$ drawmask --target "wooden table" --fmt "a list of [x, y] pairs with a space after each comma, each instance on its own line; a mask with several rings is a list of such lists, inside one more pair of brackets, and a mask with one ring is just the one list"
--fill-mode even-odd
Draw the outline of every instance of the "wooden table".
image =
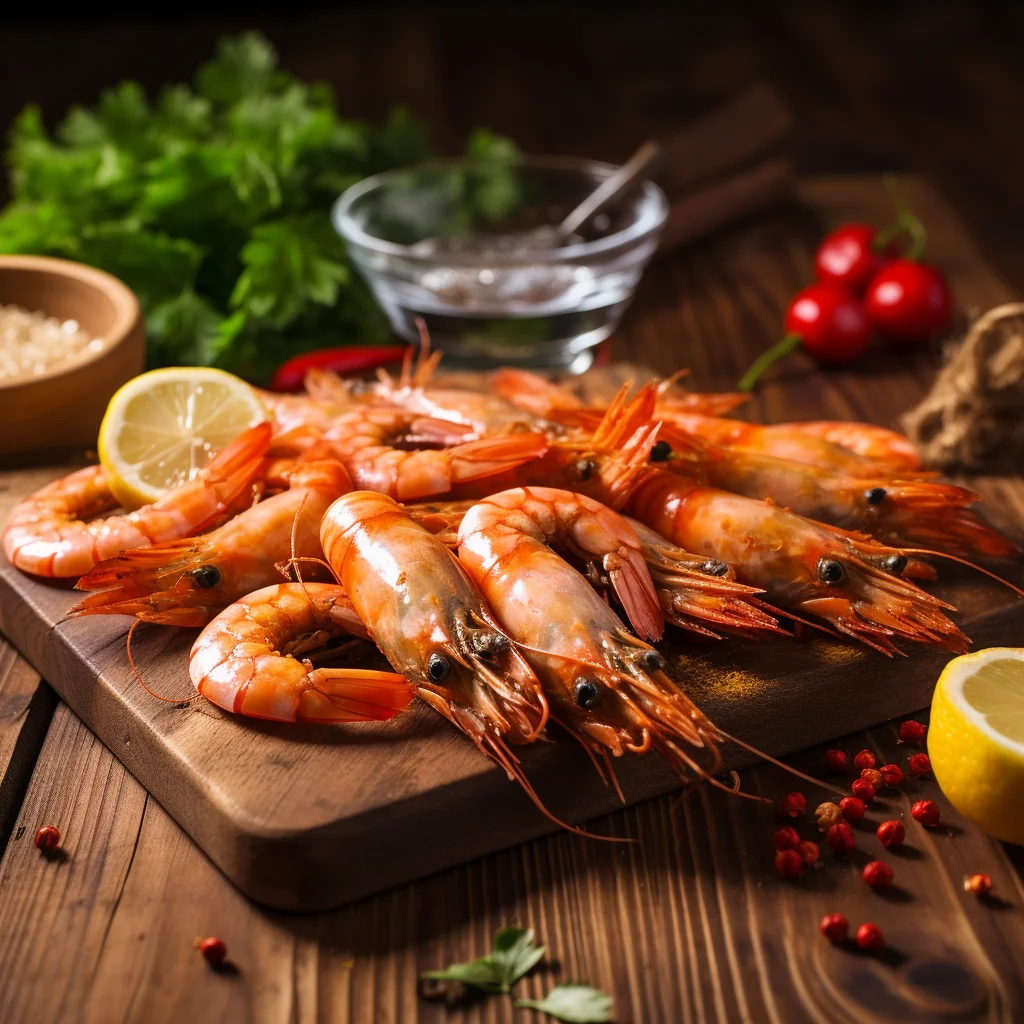
[[[867, 828], [859, 833], [859, 855], [843, 865], [826, 853], [823, 867], [797, 883], [782, 882], [772, 873], [772, 811], [707, 789], [640, 805], [593, 823], [598, 832], [637, 839], [633, 845], [605, 844], [560, 834], [461, 867], [335, 912], [305, 917], [266, 911], [242, 898], [159, 806], [6, 645], [0, 652], [0, 841], [10, 837], [0, 865], [0, 1017], [5, 1021], [181, 1021], [492, 1022], [535, 1019], [503, 998], [449, 1008], [417, 995], [418, 972], [482, 954], [498, 926], [511, 922], [531, 925], [549, 949], [550, 960], [520, 985], [519, 994], [539, 997], [557, 980], [583, 978], [615, 995], [617, 1022], [822, 1021], [1021, 1020], [1024, 1009], [1024, 852], [989, 840], [950, 809], [932, 781], [913, 782], [887, 801], [886, 815], [908, 819], [911, 848], [892, 857], [899, 886], [885, 899], [863, 886], [858, 867], [883, 851]], [[700, 387], [725, 388], [775, 335], [786, 298], [809, 277], [809, 255], [821, 224], [846, 219], [884, 219], [885, 194], [873, 179], [833, 179], [801, 185], [801, 204], [774, 212], [653, 266], [616, 341], [616, 355], [669, 370], [685, 356]], [[827, 413], [887, 421], [920, 395], [933, 367], [930, 354], [877, 356], [858, 370], [822, 375], [800, 356], [771, 374], [755, 411], [767, 420]], [[933, 257], [950, 271], [960, 301], [985, 308], [1010, 296], [933, 187], [913, 178], [906, 183], [912, 205], [931, 227]], [[821, 914], [834, 910], [881, 925], [891, 944], [886, 956], [868, 957], [831, 947], [816, 931]], [[836, 743], [851, 754], [868, 746], [884, 761], [906, 761], [893, 723]], [[213, 973], [193, 949], [194, 937], [218, 934], [228, 942], [233, 970]], [[794, 786], [777, 768], [759, 767], [744, 773], [743, 788], [778, 798]], [[1022, 519], [1024, 491], [1017, 481], [980, 480], [987, 499]], [[926, 835], [909, 820], [909, 803], [923, 795], [939, 801], [945, 826]], [[59, 825], [67, 855], [49, 862], [32, 845], [38, 826]], [[976, 870], [991, 874], [998, 898], [982, 904], [961, 892], [962, 875]], [[814, 749], [793, 759], [795, 766], [820, 774], [822, 751]], [[899, 682], [900, 663], [878, 657], [878, 669]], [[805, 820], [804, 836], [820, 838]]]

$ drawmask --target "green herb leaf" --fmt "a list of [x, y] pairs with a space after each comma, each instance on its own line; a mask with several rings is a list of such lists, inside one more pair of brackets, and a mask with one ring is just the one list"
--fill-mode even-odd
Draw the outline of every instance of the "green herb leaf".
[[277, 53], [268, 41], [257, 32], [248, 32], [236, 38], [225, 38], [220, 41], [216, 58], [202, 66], [196, 76], [198, 91], [207, 98], [221, 104], [230, 105], [240, 101], [249, 96], [270, 90], [278, 77], [275, 73], [277, 62]]
[[216, 353], [223, 319], [209, 303], [190, 288], [186, 288], [177, 296], [155, 306], [149, 314], [147, 325], [151, 348], [151, 361], [159, 365], [176, 359], [198, 365], [206, 365], [212, 362]]
[[456, 981], [493, 993], [508, 993], [516, 982], [542, 959], [545, 951], [543, 947], [535, 946], [533, 929], [510, 927], [501, 930], [496, 934], [492, 953], [469, 963], [454, 964], [441, 971], [423, 972], [423, 977], [435, 980]]
[[603, 1024], [610, 1021], [613, 1004], [612, 998], [599, 990], [580, 984], [566, 984], [555, 987], [544, 1000], [516, 999], [516, 1006], [539, 1010], [569, 1024]]

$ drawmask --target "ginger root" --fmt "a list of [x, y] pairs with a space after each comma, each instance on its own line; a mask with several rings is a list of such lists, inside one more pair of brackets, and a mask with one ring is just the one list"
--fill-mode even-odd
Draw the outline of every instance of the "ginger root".
[[940, 372], [929, 394], [915, 407], [902, 416], [901, 425], [920, 450], [925, 465], [942, 470], [1021, 469], [1024, 465], [1024, 303], [1009, 303], [992, 309], [973, 324], [946, 366]]

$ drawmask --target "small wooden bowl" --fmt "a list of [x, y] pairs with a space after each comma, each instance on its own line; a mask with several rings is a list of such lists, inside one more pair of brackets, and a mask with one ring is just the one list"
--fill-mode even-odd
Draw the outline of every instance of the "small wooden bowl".
[[99, 426], [110, 398], [120, 386], [143, 369], [145, 335], [140, 306], [134, 294], [122, 282], [103, 271], [70, 261], [41, 256], [0, 256], [0, 305], [14, 304], [30, 311], [38, 311], [62, 321], [74, 318], [89, 335], [104, 342], [102, 350], [83, 353], [78, 359], [37, 376], [0, 381], [0, 455], [5, 458], [44, 450], [95, 446]]

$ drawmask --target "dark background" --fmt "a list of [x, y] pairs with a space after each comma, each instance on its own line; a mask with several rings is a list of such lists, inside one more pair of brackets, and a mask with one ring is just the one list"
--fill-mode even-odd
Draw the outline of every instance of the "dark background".
[[188, 79], [221, 35], [255, 26], [279, 48], [283, 65], [304, 78], [331, 81], [343, 116], [378, 118], [393, 104], [405, 104], [428, 123], [440, 151], [455, 152], [470, 129], [481, 124], [511, 136], [526, 150], [622, 159], [643, 139], [679, 127], [757, 78], [768, 78], [786, 98], [797, 116], [795, 150], [801, 171], [817, 173], [910, 169], [925, 172], [947, 194], [1008, 278], [1024, 283], [1024, 3], [908, 3], [660, 4], [621, 2], [614, 5], [554, 4], [161, 4], [141, 10], [100, 3], [72, 16], [33, 19], [31, 8], [1, 16], [0, 124], [6, 125], [26, 101], [38, 102], [51, 122], [72, 102], [91, 102], [102, 87], [130, 77], [153, 89], [165, 82]]

